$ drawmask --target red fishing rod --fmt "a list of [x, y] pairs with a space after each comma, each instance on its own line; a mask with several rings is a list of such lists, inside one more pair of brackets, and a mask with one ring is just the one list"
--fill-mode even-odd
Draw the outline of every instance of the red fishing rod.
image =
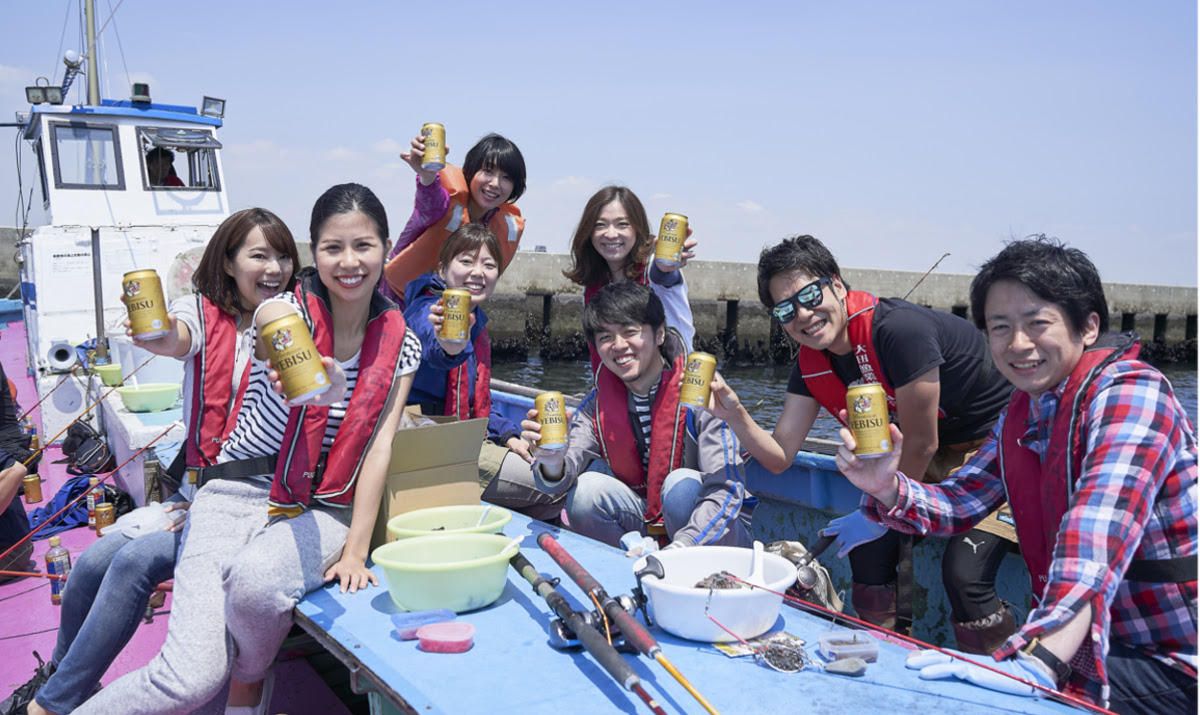
[[665, 711], [645, 690], [633, 669], [598, 631], [589, 626], [582, 613], [573, 609], [565, 597], [557, 591], [553, 584], [542, 576], [519, 551], [509, 560], [514, 569], [533, 586], [534, 590], [545, 599], [551, 609], [574, 633], [588, 653], [622, 686], [638, 695], [656, 715], [666, 715]]
[[619, 602], [609, 596], [594, 578], [546, 531], [537, 535], [537, 543], [572, 579], [586, 593], [597, 602], [606, 616], [616, 624], [628, 642], [632, 644], [642, 653], [658, 662], [712, 715], [721, 715], [665, 657], [660, 646], [647, 629], [624, 609]]

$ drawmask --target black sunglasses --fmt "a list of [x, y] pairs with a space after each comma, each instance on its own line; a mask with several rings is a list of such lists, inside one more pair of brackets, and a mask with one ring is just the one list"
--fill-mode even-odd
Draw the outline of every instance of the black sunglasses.
[[804, 286], [792, 296], [777, 304], [772, 310], [772, 314], [781, 324], [785, 324], [793, 320], [796, 314], [797, 307], [802, 307], [810, 310], [819, 306], [823, 300], [823, 286], [831, 284], [831, 278], [823, 277]]

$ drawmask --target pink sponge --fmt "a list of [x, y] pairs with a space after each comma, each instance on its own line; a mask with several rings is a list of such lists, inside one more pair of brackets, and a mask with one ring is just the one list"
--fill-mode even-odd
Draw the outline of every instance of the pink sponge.
[[458, 653], [467, 651], [472, 647], [475, 627], [469, 623], [459, 622], [443, 622], [423, 626], [418, 629], [416, 634], [419, 641], [419, 647], [422, 651], [444, 653]]

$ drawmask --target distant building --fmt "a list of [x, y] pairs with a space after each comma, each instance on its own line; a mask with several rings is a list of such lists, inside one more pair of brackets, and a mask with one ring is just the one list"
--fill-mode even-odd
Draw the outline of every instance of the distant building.
[[534, 252], [545, 253], [547, 252], [547, 249], [545, 245], [536, 245], [534, 248]]

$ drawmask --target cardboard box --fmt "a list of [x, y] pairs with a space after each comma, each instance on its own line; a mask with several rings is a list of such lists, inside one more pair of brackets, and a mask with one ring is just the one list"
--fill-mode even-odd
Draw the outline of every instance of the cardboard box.
[[482, 418], [460, 421], [451, 416], [419, 418], [434, 423], [400, 429], [393, 438], [391, 459], [382, 500], [371, 542], [371, 550], [393, 539], [386, 527], [387, 520], [395, 515], [422, 508], [436, 506], [480, 503], [482, 492], [479, 482], [478, 461], [481, 447], [486, 434], [487, 420]]

